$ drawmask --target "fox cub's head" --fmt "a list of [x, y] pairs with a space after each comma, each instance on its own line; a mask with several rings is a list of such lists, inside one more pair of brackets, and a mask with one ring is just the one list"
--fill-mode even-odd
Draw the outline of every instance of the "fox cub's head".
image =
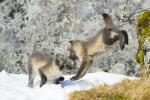
[[[116, 27], [114, 24], [112, 19], [110, 15], [106, 13], [104, 13], [102, 14], [105, 24], [105, 31], [104, 35], [105, 37], [104, 38], [106, 43], [112, 44], [118, 40], [120, 41], [120, 47], [122, 51], [125, 47], [125, 45], [128, 45], [128, 40], [129, 42], [128, 37], [127, 31], [123, 30], [121, 30], [117, 28]], [[113, 38], [108, 38], [108, 33], [112, 33], [110, 34], [114, 33], [114, 32], [118, 34], [118, 36], [116, 36]]]
[[75, 70], [74, 62], [73, 62], [69, 59], [63, 55], [59, 54], [57, 54], [56, 57], [56, 63], [59, 67], [60, 70], [66, 72], [66, 71], [69, 72], [73, 70]]
[[71, 46], [69, 49], [70, 54], [69, 58], [74, 61], [75, 60], [79, 58], [79, 61], [82, 57], [83, 48], [82, 43], [81, 41], [74, 40], [76, 41], [74, 41], [72, 40], [68, 42], [72, 45]]

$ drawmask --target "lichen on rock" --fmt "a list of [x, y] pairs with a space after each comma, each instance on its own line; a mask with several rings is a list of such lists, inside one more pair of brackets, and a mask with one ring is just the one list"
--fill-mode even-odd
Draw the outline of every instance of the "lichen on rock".
[[115, 48], [110, 52], [95, 58], [94, 63], [92, 67], [98, 67], [107, 71], [111, 70], [114, 65], [119, 63], [125, 65], [125, 67], [120, 67], [124, 74], [129, 75], [135, 75], [134, 70], [136, 68], [136, 64], [134, 60], [134, 54], [138, 47], [138, 43], [134, 29], [135, 25], [134, 24], [135, 21], [132, 21], [132, 23], [124, 22], [128, 17], [128, 15], [142, 9], [142, 3], [131, 0], [72, 0], [1, 0], [0, 5], [0, 56], [1, 54], [0, 61], [0, 70], [4, 68], [7, 72], [14, 73], [26, 73], [28, 54], [31, 54], [33, 50], [40, 50], [38, 51], [44, 50], [50, 53], [56, 54], [60, 53], [68, 57], [68, 50], [69, 45], [68, 41], [74, 39], [81, 39], [85, 40], [94, 36], [100, 30], [104, 27], [104, 24], [101, 13], [109, 13], [112, 17], [115, 25], [124, 25], [119, 28], [124, 29], [128, 32], [129, 38], [129, 46], [132, 50], [131, 52], [126, 48], [123, 52], [119, 48]]

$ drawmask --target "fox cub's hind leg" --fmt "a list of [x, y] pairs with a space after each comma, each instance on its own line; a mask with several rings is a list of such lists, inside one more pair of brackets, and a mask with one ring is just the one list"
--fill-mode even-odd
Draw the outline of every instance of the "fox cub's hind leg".
[[29, 63], [28, 68], [28, 87], [33, 88], [34, 80], [34, 76], [32, 67], [31, 67]]
[[40, 87], [42, 87], [45, 83], [46, 85], [47, 79], [47, 78], [42, 71], [42, 69], [39, 69], [39, 73], [41, 78]]

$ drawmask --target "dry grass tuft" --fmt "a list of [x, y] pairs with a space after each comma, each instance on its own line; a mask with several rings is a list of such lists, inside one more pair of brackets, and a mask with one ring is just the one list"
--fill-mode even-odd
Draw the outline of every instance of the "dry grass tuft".
[[91, 89], [87, 91], [77, 91], [70, 94], [69, 99], [70, 100], [150, 100], [150, 80], [123, 80], [123, 81], [117, 84], [110, 86], [106, 85], [102, 85], [96, 88]]

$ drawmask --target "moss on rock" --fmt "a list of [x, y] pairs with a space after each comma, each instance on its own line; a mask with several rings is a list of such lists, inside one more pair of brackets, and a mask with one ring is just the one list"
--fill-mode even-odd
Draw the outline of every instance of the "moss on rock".
[[144, 44], [145, 40], [149, 39], [150, 41], [150, 11], [145, 11], [143, 14], [138, 17], [138, 21], [136, 30], [137, 32], [139, 44], [139, 48], [137, 53], [136, 56], [136, 60], [139, 64], [144, 65]]
[[144, 43], [147, 39], [148, 40], [150, 41], [150, 11], [145, 11], [143, 14], [138, 17], [138, 21], [136, 31], [137, 31], [139, 46], [138, 52], [136, 54], [136, 60], [141, 66], [141, 75], [140, 75], [142, 79], [146, 79], [150, 77], [150, 75], [149, 77], [150, 71], [149, 66], [145, 64], [144, 59], [145, 50], [144, 49]]

